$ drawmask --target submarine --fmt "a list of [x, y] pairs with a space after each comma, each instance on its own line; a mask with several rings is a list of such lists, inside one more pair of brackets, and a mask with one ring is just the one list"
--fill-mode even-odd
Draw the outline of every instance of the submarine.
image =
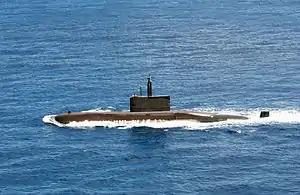
[[[99, 112], [96, 111], [92, 112], [69, 112], [61, 114], [54, 117], [56, 121], [62, 124], [67, 124], [71, 122], [98, 121], [130, 121], [153, 120], [163, 120], [167, 121], [176, 120], [193, 120], [201, 122], [219, 122], [229, 120], [247, 120], [248, 117], [236, 115], [231, 115], [214, 113], [206, 112], [190, 111], [180, 110], [170, 110], [170, 96], [152, 96], [152, 84], [151, 77], [149, 75], [147, 85], [147, 95], [142, 97], [142, 92], [140, 87], [139, 95], [133, 94], [130, 98], [130, 111], [121, 111]], [[269, 117], [269, 111], [261, 111], [260, 118]]]

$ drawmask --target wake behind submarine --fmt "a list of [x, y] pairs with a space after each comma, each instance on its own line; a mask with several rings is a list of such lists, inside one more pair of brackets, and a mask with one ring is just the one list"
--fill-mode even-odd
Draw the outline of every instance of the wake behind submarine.
[[[170, 96], [152, 96], [152, 83], [151, 78], [149, 75], [147, 86], [147, 96], [142, 96], [141, 89], [139, 95], [132, 95], [130, 98], [130, 111], [110, 112], [70, 112], [62, 114], [55, 116], [55, 120], [60, 123], [65, 124], [72, 122], [95, 121], [129, 121], [152, 120], [165, 120], [169, 121], [174, 120], [195, 120], [201, 122], [217, 122], [229, 120], [247, 120], [248, 118], [244, 116], [233, 115], [229, 115], [214, 113], [204, 112], [173, 110], [170, 109]], [[269, 117], [269, 111], [263, 111], [259, 114], [261, 118], [265, 117]]]

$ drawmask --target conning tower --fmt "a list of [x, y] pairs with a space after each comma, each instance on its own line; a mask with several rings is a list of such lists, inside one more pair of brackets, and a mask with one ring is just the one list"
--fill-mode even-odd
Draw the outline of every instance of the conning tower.
[[[138, 96], [134, 95], [130, 97], [130, 112], [144, 112], [163, 111], [170, 111], [170, 96], [152, 96], [152, 85], [151, 76], [150, 76], [146, 79], [148, 79], [147, 88], [147, 96]], [[140, 93], [141, 95], [141, 90]]]

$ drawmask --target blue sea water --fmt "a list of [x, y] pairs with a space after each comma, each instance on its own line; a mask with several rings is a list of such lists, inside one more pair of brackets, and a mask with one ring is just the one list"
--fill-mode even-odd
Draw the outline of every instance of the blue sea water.
[[[169, 1], [163, 0], [127, 1], [113, 0], [107, 1], [77, 0], [61, 1], [33, 0], [0, 0], [0, 66], [1, 85], [0, 105], [1, 109], [0, 168], [0, 194], [292, 194], [300, 194], [300, 96], [300, 2], [295, 0], [277, 0], [269, 1], [247, 0], [242, 1], [232, 0], [185, 0]], [[203, 110], [246, 115], [251, 119], [243, 122], [229, 122], [218, 124], [204, 124], [187, 121], [166, 122], [106, 123], [96, 123], [75, 124], [66, 127], [44, 124], [43, 117], [68, 111], [79, 111], [112, 107], [121, 110], [128, 110], [129, 96], [136, 92], [141, 85], [145, 91], [146, 78], [150, 73], [153, 79], [154, 94], [171, 95], [172, 109]], [[258, 119], [259, 110], [271, 110], [271, 116], [267, 119]]]

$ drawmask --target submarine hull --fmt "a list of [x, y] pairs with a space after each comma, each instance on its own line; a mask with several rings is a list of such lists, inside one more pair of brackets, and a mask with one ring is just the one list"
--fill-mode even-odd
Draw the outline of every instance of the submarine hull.
[[231, 119], [236, 120], [244, 120], [248, 119], [247, 117], [234, 115], [227, 115], [211, 113], [200, 112], [178, 111], [157, 111], [153, 112], [80, 112], [66, 113], [59, 115], [55, 116], [55, 120], [60, 123], [65, 124], [72, 122], [95, 121], [127, 121], [150, 120], [196, 120], [200, 122], [217, 122], [229, 120]]

